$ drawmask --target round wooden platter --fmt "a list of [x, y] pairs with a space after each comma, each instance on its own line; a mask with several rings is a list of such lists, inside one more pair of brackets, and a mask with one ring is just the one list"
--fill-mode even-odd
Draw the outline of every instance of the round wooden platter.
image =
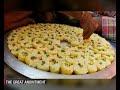
[[[31, 67], [20, 61], [14, 56], [11, 53], [7, 45], [7, 38], [10, 32], [9, 32], [5, 34], [4, 37], [4, 62], [14, 70], [19, 73], [29, 78], [34, 79], [112, 79], [116, 74], [116, 56], [115, 57], [115, 59], [110, 66], [109, 66], [101, 71], [96, 72], [96, 73], [81, 75], [66, 75], [53, 73], [44, 71]], [[111, 45], [113, 48], [115, 52], [115, 54], [116, 55], [116, 48], [115, 47]]]

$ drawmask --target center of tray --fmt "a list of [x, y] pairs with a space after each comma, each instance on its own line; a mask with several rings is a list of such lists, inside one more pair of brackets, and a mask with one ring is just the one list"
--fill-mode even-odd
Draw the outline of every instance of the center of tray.
[[69, 42], [65, 41], [61, 41], [61, 47], [65, 48], [63, 47], [67, 46], [71, 46], [71, 44]]

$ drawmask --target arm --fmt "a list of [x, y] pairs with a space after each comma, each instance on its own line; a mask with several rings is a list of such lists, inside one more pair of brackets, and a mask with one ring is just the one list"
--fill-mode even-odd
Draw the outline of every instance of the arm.
[[4, 16], [4, 32], [5, 32], [18, 27], [32, 23], [34, 23], [34, 20], [28, 17], [33, 13], [30, 11], [11, 11], [13, 12], [5, 13]]

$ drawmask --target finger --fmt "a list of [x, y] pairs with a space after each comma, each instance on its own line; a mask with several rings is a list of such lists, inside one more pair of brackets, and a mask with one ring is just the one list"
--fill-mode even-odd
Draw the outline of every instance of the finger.
[[29, 24], [35, 23], [36, 22], [32, 19], [28, 18], [25, 19], [18, 22], [10, 23], [8, 23], [4, 24], [4, 31], [8, 31], [8, 30], [16, 28], [22, 26]]

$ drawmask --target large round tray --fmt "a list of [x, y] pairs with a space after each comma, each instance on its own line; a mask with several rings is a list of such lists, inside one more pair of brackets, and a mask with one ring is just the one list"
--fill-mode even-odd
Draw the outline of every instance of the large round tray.
[[[115, 56], [115, 60], [113, 61], [111, 65], [101, 71], [96, 72], [96, 73], [81, 75], [69, 75], [57, 74], [53, 73], [40, 70], [37, 69], [29, 66], [24, 63], [20, 61], [14, 56], [13, 56], [8, 48], [7, 43], [7, 38], [10, 32], [9, 32], [5, 34], [4, 37], [4, 62], [13, 69], [19, 73], [29, 78], [34, 79], [109, 79], [113, 78], [116, 74], [116, 56]], [[115, 51], [115, 55], [116, 55], [116, 48], [113, 47], [115, 46], [110, 45], [112, 46]]]

